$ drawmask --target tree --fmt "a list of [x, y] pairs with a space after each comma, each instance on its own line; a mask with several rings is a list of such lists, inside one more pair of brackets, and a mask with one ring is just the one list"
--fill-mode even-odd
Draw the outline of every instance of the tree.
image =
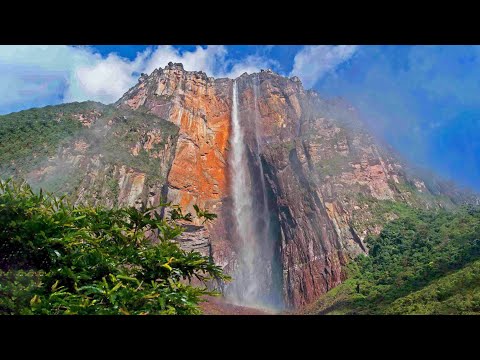
[[[28, 184], [16, 182], [10, 179], [0, 182], [0, 314], [200, 314], [198, 304], [204, 295], [218, 295], [217, 291], [207, 289], [207, 283], [213, 279], [228, 281], [229, 277], [208, 258], [195, 251], [185, 252], [173, 241], [184, 230], [175, 220], [162, 218], [156, 208], [141, 209], [129, 208], [109, 209], [98, 206], [74, 206], [68, 203], [65, 198], [57, 198], [48, 193], [34, 193]], [[146, 232], [158, 232], [159, 242], [155, 243], [146, 237]], [[198, 287], [192, 286], [189, 281], [195, 276], [203, 285]], [[192, 220], [183, 216], [182, 220]]]

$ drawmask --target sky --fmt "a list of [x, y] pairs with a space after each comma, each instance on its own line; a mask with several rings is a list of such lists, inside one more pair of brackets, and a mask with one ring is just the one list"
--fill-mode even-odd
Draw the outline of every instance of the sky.
[[201, 70], [214, 77], [236, 77], [245, 72], [250, 73], [269, 68], [285, 76], [299, 76], [305, 88], [313, 88], [326, 98], [339, 96], [352, 104], [375, 133], [396, 148], [400, 154], [413, 163], [433, 170], [444, 177], [480, 191], [480, 46], [366, 46], [346, 45], [280, 46], [160, 45], [150, 46], [128, 45], [62, 46], [58, 45], [28, 46], [0, 46], [0, 115], [29, 108], [75, 101], [95, 100], [105, 103], [114, 102], [136, 83], [141, 73], [151, 73], [155, 68], [163, 67], [170, 61], [183, 63], [186, 70]]

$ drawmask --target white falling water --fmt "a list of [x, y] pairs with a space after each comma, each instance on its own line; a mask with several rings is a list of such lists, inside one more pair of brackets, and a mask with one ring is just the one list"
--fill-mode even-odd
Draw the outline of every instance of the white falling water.
[[[253, 84], [253, 112], [246, 112], [247, 117], [241, 120], [239, 109], [238, 86], [234, 80], [232, 99], [232, 145], [230, 163], [232, 179], [233, 214], [235, 226], [231, 235], [236, 236], [237, 260], [233, 274], [233, 282], [226, 288], [226, 296], [235, 304], [272, 309], [280, 309], [284, 306], [281, 297], [281, 273], [276, 262], [277, 256], [275, 252], [276, 241], [275, 230], [270, 221], [270, 214], [268, 204], [268, 198], [264, 167], [260, 157], [262, 144], [257, 123], [261, 120], [258, 107], [258, 78], [254, 78]], [[244, 131], [245, 127], [254, 132], [255, 144], [251, 143], [252, 138], [247, 140], [253, 147], [249, 149], [246, 144]]]
[[[260, 157], [261, 150], [261, 146], [259, 132], [257, 124], [260, 118], [259, 114], [258, 103], [258, 75], [257, 75], [253, 86], [254, 102], [254, 129], [256, 138], [257, 150], [256, 155], [259, 166], [260, 172], [260, 179], [262, 188], [263, 200], [263, 207], [262, 205], [263, 213], [263, 218], [265, 222], [263, 229], [264, 242], [273, 245], [269, 238], [270, 236], [270, 226], [269, 215], [268, 202], [265, 179], [263, 164]], [[273, 249], [272, 251], [272, 258], [273, 256]]]
[[244, 136], [239, 116], [238, 105], [238, 94], [236, 80], [233, 85], [232, 126], [232, 182], [233, 208], [237, 234], [240, 245], [236, 270], [233, 276], [234, 278], [233, 288], [230, 296], [234, 302], [244, 305], [255, 306], [261, 305], [262, 301], [262, 285], [259, 274], [261, 270], [255, 268], [256, 257], [260, 255], [255, 226], [252, 194], [248, 166], [248, 162], [244, 140]]

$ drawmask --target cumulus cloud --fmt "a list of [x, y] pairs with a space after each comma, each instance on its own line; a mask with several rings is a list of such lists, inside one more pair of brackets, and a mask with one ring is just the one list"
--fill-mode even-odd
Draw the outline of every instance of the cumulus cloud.
[[300, 77], [303, 83], [307, 87], [312, 87], [326, 74], [333, 71], [337, 66], [351, 58], [358, 46], [353, 45], [338, 45], [334, 46], [330, 45], [320, 45], [316, 46], [306, 46], [295, 55], [293, 69], [290, 74]]
[[218, 45], [213, 45], [204, 48], [200, 46], [197, 46], [194, 51], [180, 53], [180, 50], [172, 46], [161, 46], [157, 47], [148, 61], [143, 72], [150, 73], [155, 69], [159, 67], [164, 67], [169, 61], [176, 62], [181, 62], [184, 66], [185, 70], [190, 71], [203, 71], [210, 76], [216, 76], [218, 70], [223, 71], [223, 65], [227, 54], [227, 50], [224, 46]]
[[225, 77], [234, 78], [238, 77], [245, 72], [251, 74], [257, 72], [262, 69], [273, 68], [279, 68], [280, 64], [275, 60], [263, 56], [257, 55], [249, 55], [244, 59], [240, 62], [235, 63], [228, 72], [224, 75]]
[[113, 52], [104, 57], [93, 48], [84, 46], [51, 46], [0, 46], [0, 113], [6, 113], [31, 107], [66, 102], [91, 100], [109, 103], [116, 101], [132, 86], [136, 84], [139, 74], [143, 72], [149, 74], [156, 68], [163, 67], [169, 62], [181, 62], [186, 70], [205, 71], [209, 76], [222, 77], [236, 77], [245, 72], [253, 73], [263, 68], [279, 66], [277, 62], [259, 54], [250, 55], [242, 59], [227, 59], [228, 50], [225, 46], [218, 45], [202, 47], [198, 46], [192, 51], [182, 51], [172, 46], [153, 46], [137, 54], [133, 60], [121, 57]]
[[64, 95], [64, 102], [94, 100], [106, 103], [110, 103], [116, 100], [130, 87], [135, 83], [135, 76], [142, 67], [146, 59], [148, 53], [144, 52], [138, 54], [134, 61], [119, 57], [115, 54], [109, 54], [105, 59], [95, 54], [90, 54], [91, 59], [88, 64], [78, 63], [73, 64], [69, 80], [69, 84]]
[[[115, 55], [110, 56], [105, 59], [91, 48], [87, 47], [63, 46], [0, 46], [0, 77], [2, 81], [0, 88], [0, 112], [4, 113], [34, 106], [41, 106], [69, 101], [80, 101], [88, 99], [109, 102], [113, 101], [113, 96], [118, 94], [119, 82], [124, 85], [128, 82], [122, 74], [126, 68], [131, 67], [131, 62], [126, 59], [122, 59]], [[106, 91], [107, 83], [111, 84], [111, 89]], [[121, 69], [117, 71], [119, 64]]]
[[23, 108], [21, 103], [27, 103], [31, 106], [41, 106], [62, 101], [63, 94], [67, 82], [71, 73], [73, 61], [77, 64], [81, 63], [88, 64], [88, 49], [80, 51], [72, 47], [58, 46], [54, 47], [46, 46], [0, 46], [0, 87], [0, 109], [2, 113]]
[[[270, 48], [262, 48], [254, 53], [240, 58], [229, 56], [227, 47], [221, 45], [199, 46], [190, 51], [183, 51], [173, 46], [166, 45], [149, 47], [145, 51], [137, 53], [134, 59], [125, 58], [113, 53], [103, 56], [92, 47], [84, 46], [30, 46], [0, 46], [0, 114], [32, 107], [66, 102], [92, 100], [107, 103], [112, 103], [122, 96], [129, 88], [135, 85], [140, 73], [150, 74], [156, 68], [163, 67], [169, 62], [181, 62], [186, 70], [204, 71], [210, 76], [236, 78], [245, 72], [250, 73], [257, 72], [261, 69], [271, 68], [277, 70], [281, 68], [279, 62], [268, 57]], [[352, 56], [355, 51], [355, 46], [305, 46], [295, 57], [292, 74], [300, 77], [306, 86], [313, 86], [318, 79]]]

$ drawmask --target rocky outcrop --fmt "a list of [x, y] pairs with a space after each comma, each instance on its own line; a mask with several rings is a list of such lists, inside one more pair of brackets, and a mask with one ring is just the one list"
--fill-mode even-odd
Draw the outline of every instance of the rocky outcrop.
[[169, 120], [179, 127], [180, 131], [173, 163], [168, 176], [168, 199], [191, 211], [194, 204], [214, 210], [219, 208], [222, 197], [226, 194], [227, 178], [227, 147], [230, 131], [230, 81], [226, 79], [214, 80], [202, 72], [190, 72], [184, 71], [182, 64], [170, 64], [164, 69], [157, 69], [149, 77], [142, 77], [137, 85], [129, 91], [117, 102], [117, 106], [135, 109], [141, 108], [161, 118]]
[[189, 251], [196, 251], [200, 252], [203, 256], [211, 256], [210, 241], [210, 235], [208, 230], [205, 226], [199, 225], [193, 225], [189, 223], [182, 223], [181, 225], [185, 228], [184, 232], [177, 238], [178, 243], [184, 250]]

